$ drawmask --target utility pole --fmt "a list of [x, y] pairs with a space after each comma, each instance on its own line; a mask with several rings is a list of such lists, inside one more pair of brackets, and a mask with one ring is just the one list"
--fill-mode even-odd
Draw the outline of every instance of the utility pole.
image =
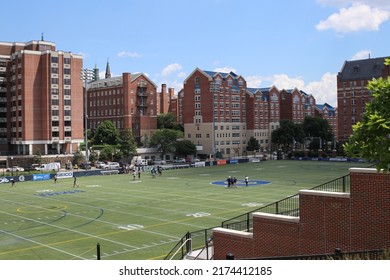
[[88, 95], [87, 97], [88, 89], [88, 83], [94, 81], [94, 70], [85, 68], [81, 69], [80, 78], [80, 79], [84, 81], [84, 117], [85, 123], [84, 127], [85, 131], [85, 160], [87, 164], [89, 161], [88, 140], [88, 131], [87, 133], [88, 127], [87, 128], [88, 122], [88, 115], [87, 111], [88, 105]]

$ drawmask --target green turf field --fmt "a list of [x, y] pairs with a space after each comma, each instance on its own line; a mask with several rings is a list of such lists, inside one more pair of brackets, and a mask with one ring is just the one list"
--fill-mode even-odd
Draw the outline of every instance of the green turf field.
[[[106, 260], [125, 259], [139, 260], [154, 259], [163, 259], [182, 236], [188, 231], [195, 231], [220, 225], [223, 221], [281, 199], [296, 193], [301, 189], [311, 188], [347, 174], [349, 167], [366, 167], [368, 164], [300, 161], [265, 161], [267, 162], [170, 170], [164, 171], [162, 176], [153, 177], [148, 173], [142, 173], [140, 180], [133, 180], [132, 174], [82, 177], [78, 178], [79, 188], [73, 188], [73, 179], [59, 179], [56, 185], [52, 181], [18, 182], [13, 189], [10, 184], [0, 184], [0, 259], [6, 260], [45, 259], [67, 260], [74, 259], [96, 259], [96, 243], [101, 245], [101, 258]], [[214, 181], [225, 181], [229, 175], [241, 180], [248, 174], [250, 180], [268, 181], [268, 184], [228, 189], [221, 185], [210, 184]]]

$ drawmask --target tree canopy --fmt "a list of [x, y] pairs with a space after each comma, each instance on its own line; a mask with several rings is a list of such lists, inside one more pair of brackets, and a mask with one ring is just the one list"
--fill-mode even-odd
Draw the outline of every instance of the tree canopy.
[[158, 130], [151, 136], [150, 141], [150, 145], [158, 148], [161, 153], [163, 159], [167, 153], [173, 152], [175, 151], [175, 147], [176, 141], [178, 137], [178, 132], [174, 130], [170, 129], [162, 129]]
[[197, 149], [196, 151], [196, 146], [189, 140], [182, 140], [176, 142], [176, 154], [181, 156], [186, 157], [189, 155], [196, 155]]
[[320, 117], [315, 117], [307, 116], [307, 118], [306, 116], [302, 125], [306, 137], [317, 137], [322, 139], [323, 140], [327, 141], [331, 141], [333, 137], [332, 130], [327, 120]]
[[300, 124], [296, 124], [290, 120], [281, 120], [280, 123], [280, 127], [272, 132], [271, 136], [272, 142], [272, 143], [277, 145], [278, 147], [282, 147], [285, 151], [290, 150], [294, 143], [296, 142], [303, 143], [304, 138], [305, 136], [301, 125]]
[[93, 142], [98, 145], [103, 144], [107, 144], [114, 145], [118, 144], [120, 137], [119, 131], [111, 121], [106, 120], [101, 123], [100, 124], [95, 131], [94, 134]]
[[[390, 170], [390, 76], [385, 79], [381, 78], [375, 79], [369, 82], [367, 89], [371, 91], [372, 95], [372, 101], [366, 104], [365, 111], [362, 117], [362, 120], [353, 126], [353, 133], [349, 138], [349, 142], [344, 144], [344, 149], [347, 155], [361, 157], [369, 161], [373, 161], [378, 162], [376, 166], [378, 171], [382, 169], [387, 172]], [[390, 65], [390, 60], [386, 59], [386, 65]]]
[[163, 114], [159, 114], [157, 117], [157, 128], [160, 129], [175, 129], [177, 125], [176, 117], [174, 114], [170, 113], [167, 113]]
[[249, 140], [247, 144], [246, 150], [248, 151], [252, 151], [252, 152], [260, 149], [260, 145], [258, 140], [254, 137], [252, 136]]
[[126, 129], [121, 133], [119, 143], [119, 149], [122, 155], [122, 157], [127, 158], [137, 153], [137, 146], [135, 141], [130, 130], [131, 129]]

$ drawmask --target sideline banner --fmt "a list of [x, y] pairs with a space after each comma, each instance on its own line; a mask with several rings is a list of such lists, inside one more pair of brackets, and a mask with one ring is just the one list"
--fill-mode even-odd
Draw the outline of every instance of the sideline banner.
[[50, 177], [50, 174], [33, 174], [33, 181], [37, 181], [48, 180], [52, 179]]
[[73, 171], [68, 171], [64, 172], [57, 172], [57, 178], [59, 179], [68, 178], [72, 178], [73, 176]]

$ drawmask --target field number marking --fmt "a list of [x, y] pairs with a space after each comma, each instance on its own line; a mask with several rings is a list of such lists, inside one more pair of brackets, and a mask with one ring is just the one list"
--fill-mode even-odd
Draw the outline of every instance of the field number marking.
[[261, 203], [257, 203], [249, 202], [251, 203], [242, 204], [242, 206], [252, 207], [263, 206], [263, 204]]
[[128, 231], [140, 229], [144, 228], [144, 226], [136, 224], [129, 224], [129, 225], [117, 227], [120, 229], [128, 230]]
[[195, 218], [203, 217], [212, 215], [209, 213], [202, 212], [198, 212], [196, 213], [190, 213], [185, 216], [190, 217], [191, 217], [191, 216]]

